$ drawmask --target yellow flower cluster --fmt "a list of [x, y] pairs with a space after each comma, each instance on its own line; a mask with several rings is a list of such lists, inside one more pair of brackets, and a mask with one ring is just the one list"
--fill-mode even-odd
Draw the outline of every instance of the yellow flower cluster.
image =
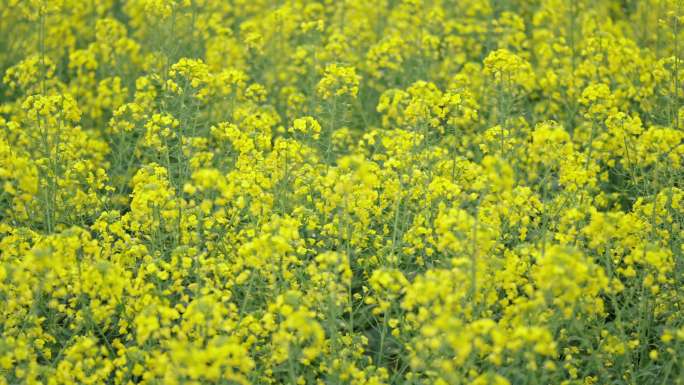
[[0, 384], [239, 385], [468, 385], [557, 384], [684, 385], [684, 0], [287, 0], [0, 0]]

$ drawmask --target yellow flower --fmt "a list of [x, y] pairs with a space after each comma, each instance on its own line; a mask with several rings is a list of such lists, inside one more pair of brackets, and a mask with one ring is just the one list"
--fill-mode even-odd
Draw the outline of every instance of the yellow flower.
[[357, 96], [359, 89], [359, 85], [361, 78], [356, 72], [355, 68], [350, 66], [340, 66], [336, 64], [331, 64], [326, 66], [323, 76], [316, 86], [316, 92], [322, 99], [326, 100], [342, 96], [347, 95], [353, 98]]

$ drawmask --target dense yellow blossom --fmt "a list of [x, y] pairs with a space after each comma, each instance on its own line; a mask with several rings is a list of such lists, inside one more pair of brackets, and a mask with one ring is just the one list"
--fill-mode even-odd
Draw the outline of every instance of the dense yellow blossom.
[[3, 0], [0, 9], [0, 384], [348, 385], [684, 384], [684, 2], [680, 0], [349, 0], [331, 1], [295, 0]]

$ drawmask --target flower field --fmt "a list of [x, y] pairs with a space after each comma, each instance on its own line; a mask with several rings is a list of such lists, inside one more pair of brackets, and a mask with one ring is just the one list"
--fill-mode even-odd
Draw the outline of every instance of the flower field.
[[419, 385], [631, 385], [684, 383], [684, 0], [0, 0], [0, 384], [233, 385]]

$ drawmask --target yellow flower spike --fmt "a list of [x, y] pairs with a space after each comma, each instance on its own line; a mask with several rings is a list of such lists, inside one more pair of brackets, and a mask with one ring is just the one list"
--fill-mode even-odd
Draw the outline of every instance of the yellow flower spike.
[[495, 82], [502, 84], [506, 87], [514, 86], [521, 87], [528, 91], [533, 87], [535, 79], [530, 63], [524, 59], [506, 49], [499, 49], [490, 53], [484, 60], [484, 71], [486, 75], [492, 76]]
[[331, 64], [326, 66], [323, 77], [318, 83], [316, 87], [316, 92], [322, 99], [327, 100], [346, 95], [355, 98], [358, 93], [361, 77], [357, 75], [354, 67], [344, 66], [340, 66], [336, 64]]

